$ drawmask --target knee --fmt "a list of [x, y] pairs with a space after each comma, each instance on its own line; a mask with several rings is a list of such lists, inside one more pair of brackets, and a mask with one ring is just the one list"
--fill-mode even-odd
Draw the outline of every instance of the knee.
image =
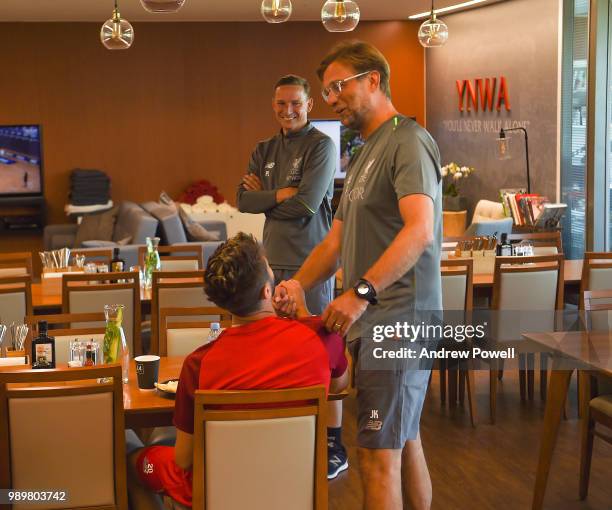
[[361, 472], [369, 476], [374, 477], [386, 478], [391, 476], [400, 472], [401, 468], [401, 461], [400, 450], [383, 450], [358, 448], [358, 455]]

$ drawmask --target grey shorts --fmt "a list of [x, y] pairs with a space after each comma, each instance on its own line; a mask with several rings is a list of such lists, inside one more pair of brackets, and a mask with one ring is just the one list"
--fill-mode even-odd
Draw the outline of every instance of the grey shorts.
[[359, 447], [374, 449], [402, 449], [407, 441], [417, 439], [421, 414], [430, 374], [430, 370], [420, 370], [408, 364], [401, 363], [383, 370], [366, 369], [361, 362], [367, 354], [365, 350], [371, 347], [371, 341], [358, 339], [348, 344], [353, 360], [355, 371], [355, 384], [357, 392], [357, 443]]
[[[311, 314], [316, 315], [321, 315], [333, 298], [334, 280], [334, 276], [332, 278], [306, 292], [306, 304]], [[298, 269], [283, 269], [272, 267], [275, 278], [275, 285], [277, 285], [283, 280], [287, 280], [291, 279]]]

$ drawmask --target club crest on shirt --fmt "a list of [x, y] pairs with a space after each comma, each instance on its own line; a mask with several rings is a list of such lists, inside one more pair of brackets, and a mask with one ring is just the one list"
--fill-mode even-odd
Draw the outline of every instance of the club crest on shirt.
[[275, 164], [275, 162], [267, 162], [265, 166], [266, 169], [270, 169], [274, 168]]
[[294, 159], [292, 163], [289, 171], [286, 178], [287, 181], [299, 181], [301, 177], [301, 169], [300, 165], [302, 161], [303, 157], [299, 157]]
[[364, 170], [362, 175], [360, 177], [358, 182], [363, 183], [367, 181], [369, 174], [371, 168], [375, 161], [375, 158], [368, 162]]

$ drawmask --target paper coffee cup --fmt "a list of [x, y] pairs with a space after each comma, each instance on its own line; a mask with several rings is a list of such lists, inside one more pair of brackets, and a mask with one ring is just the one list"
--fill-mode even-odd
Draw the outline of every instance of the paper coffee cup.
[[135, 358], [136, 369], [138, 385], [139, 389], [155, 389], [155, 383], [158, 382], [158, 376], [160, 360], [160, 357], [156, 355], [143, 355]]

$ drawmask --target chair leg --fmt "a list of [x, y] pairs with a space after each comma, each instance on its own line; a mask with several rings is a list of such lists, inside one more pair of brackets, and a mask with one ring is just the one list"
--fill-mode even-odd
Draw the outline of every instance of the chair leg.
[[465, 378], [467, 383], [468, 403], [470, 414], [470, 419], [472, 427], [476, 427], [477, 419], [476, 401], [474, 372], [471, 367], [468, 367], [468, 370], [465, 371]]
[[[581, 388], [581, 379], [577, 372], [577, 395], [580, 396]], [[577, 415], [578, 419], [581, 419], [581, 413], [580, 398], [578, 398], [577, 401]]]
[[532, 401], [534, 398], [534, 359], [535, 357], [533, 353], [529, 353], [527, 356], [527, 373], [528, 395], [528, 399]]
[[457, 392], [458, 386], [457, 381], [458, 377], [458, 371], [456, 367], [448, 368], [448, 393], [449, 407], [453, 408], [456, 407], [457, 401]]
[[459, 402], [463, 407], [465, 400], [465, 389], [466, 377], [465, 370], [458, 370], [459, 386]]
[[521, 400], [526, 400], [526, 360], [524, 354], [519, 354], [519, 376], [520, 394]]
[[446, 402], [447, 384], [447, 364], [446, 360], [439, 360], [440, 384], [440, 395], [441, 403], [443, 406]]
[[589, 374], [583, 371], [579, 371], [578, 378], [582, 382], [583, 392], [580, 396], [579, 400], [583, 418], [581, 421], [581, 441], [580, 464], [579, 495], [581, 500], [586, 499], [588, 492], [592, 455], [594, 435], [595, 423], [590, 414], [589, 409], [590, 394], [589, 382], [584, 377], [590, 377]]
[[492, 365], [490, 371], [490, 418], [491, 424], [495, 424], [496, 416], [496, 399], [498, 379], [498, 372], [496, 368], [496, 365]]
[[542, 400], [544, 401], [546, 400], [547, 384], [547, 380], [548, 362], [549, 354], [541, 352], [540, 357], [540, 395]]
[[500, 360], [499, 361], [498, 379], [500, 382], [503, 378], [504, 368], [504, 359]]

